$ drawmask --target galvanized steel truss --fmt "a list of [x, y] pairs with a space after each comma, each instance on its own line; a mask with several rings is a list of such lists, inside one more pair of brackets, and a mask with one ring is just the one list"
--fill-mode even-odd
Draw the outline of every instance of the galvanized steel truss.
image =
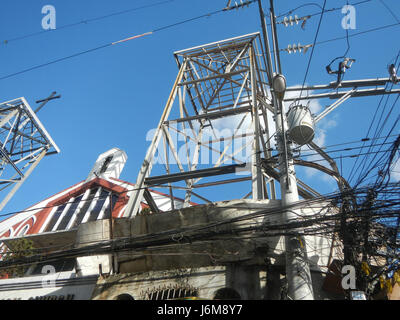
[[59, 149], [37, 117], [35, 113], [30, 107], [27, 101], [23, 97], [5, 102], [0, 104], [0, 191], [4, 193], [5, 190], [9, 191], [2, 200], [0, 204], [0, 210], [3, 208], [42, 159], [46, 155], [53, 153], [58, 153]]
[[[172, 200], [180, 191], [184, 193], [185, 206], [189, 206], [193, 196], [205, 203], [216, 201], [209, 197], [210, 193], [206, 189], [229, 183], [247, 183], [247, 190], [242, 193], [243, 199], [250, 196], [254, 199], [275, 198], [275, 183], [274, 178], [262, 173], [261, 158], [271, 158], [269, 125], [267, 118], [271, 119], [273, 110], [269, 103], [265, 70], [265, 64], [259, 32], [243, 36], [200, 46], [173, 53], [178, 65], [179, 71], [158, 126], [155, 130], [153, 138], [140, 171], [135, 188], [131, 195], [125, 215], [130, 216], [137, 214], [144, 194], [144, 189], [148, 187], [165, 187], [170, 195], [172, 208], [173, 204]], [[154, 162], [159, 162], [155, 176], [150, 176]], [[222, 179], [217, 177], [221, 175], [231, 175]]]

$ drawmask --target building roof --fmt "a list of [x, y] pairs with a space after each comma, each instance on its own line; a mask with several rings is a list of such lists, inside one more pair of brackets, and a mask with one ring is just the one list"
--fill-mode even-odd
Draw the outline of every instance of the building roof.
[[[99, 156], [86, 179], [71, 186], [0, 222], [0, 238], [14, 238], [37, 235], [45, 233], [50, 237], [57, 233], [76, 230], [79, 224], [96, 220], [122, 217], [131, 192], [135, 185], [129, 182], [119, 179], [120, 174], [125, 164], [127, 157], [125, 153], [117, 148], [113, 148]], [[171, 196], [149, 189], [150, 194], [160, 211], [167, 211], [172, 209]], [[179, 208], [183, 206], [183, 199], [173, 198], [174, 208]], [[142, 203], [142, 208], [149, 207], [145, 199]], [[0, 244], [0, 253], [7, 248]]]

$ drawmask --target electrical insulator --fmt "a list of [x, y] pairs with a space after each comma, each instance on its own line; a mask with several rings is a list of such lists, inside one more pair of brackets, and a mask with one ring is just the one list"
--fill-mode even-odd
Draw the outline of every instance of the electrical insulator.
[[289, 44], [287, 48], [282, 50], [288, 51], [286, 52], [290, 53], [288, 54], [295, 53], [298, 51], [301, 52], [303, 51], [304, 55], [312, 45], [311, 44], [307, 45], [304, 46], [299, 43], [297, 44], [293, 44], [293, 46]]
[[292, 26], [295, 24], [297, 24], [298, 25], [300, 21], [303, 21], [301, 25], [301, 28], [304, 29], [306, 21], [312, 16], [308, 16], [300, 17], [300, 18], [296, 15], [295, 14], [294, 19], [292, 16], [286, 17], [280, 22], [277, 23], [279, 24], [283, 24], [285, 27]]
[[397, 83], [399, 80], [398, 75], [397, 77], [396, 69], [394, 64], [391, 64], [388, 68], [389, 73], [390, 77], [390, 81], [394, 83], [394, 84], [398, 84]]
[[226, 11], [236, 9], [242, 8], [246, 6], [248, 7], [249, 5], [250, 4], [254, 2], [254, 0], [250, 1], [246, 1], [244, 2], [241, 0], [240, 1], [240, 3], [237, 3], [235, 0], [235, 4], [231, 6], [230, 5], [231, 1], [228, 2], [227, 7], [222, 10]]
[[286, 27], [290, 24], [292, 27], [294, 23], [298, 24], [299, 23], [299, 19], [297, 15], [295, 15], [294, 19], [292, 16], [288, 17], [290, 18], [286, 17], [283, 19], [283, 23], [285, 26]]

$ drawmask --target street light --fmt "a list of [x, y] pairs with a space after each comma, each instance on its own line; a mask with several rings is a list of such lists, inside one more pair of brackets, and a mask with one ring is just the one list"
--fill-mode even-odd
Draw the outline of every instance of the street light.
[[284, 95], [286, 90], [286, 78], [281, 74], [276, 74], [273, 79], [272, 82], [272, 86], [274, 91], [276, 95], [279, 100], [283, 100]]

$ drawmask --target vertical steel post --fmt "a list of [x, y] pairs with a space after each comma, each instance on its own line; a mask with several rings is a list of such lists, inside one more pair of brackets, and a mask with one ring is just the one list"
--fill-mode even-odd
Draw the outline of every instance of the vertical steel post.
[[163, 131], [164, 122], [167, 120], [173, 105], [177, 92], [178, 84], [182, 79], [184, 72], [186, 68], [187, 61], [185, 60], [180, 69], [176, 79], [165, 107], [156, 131], [150, 146], [147, 151], [146, 155], [140, 170], [134, 189], [130, 195], [128, 203], [124, 213], [124, 217], [132, 217], [137, 214], [139, 209], [140, 203], [143, 198], [144, 188], [144, 180], [149, 176], [152, 166], [153, 158], [161, 138]]
[[252, 115], [254, 138], [252, 146], [252, 161], [251, 165], [252, 179], [252, 193], [253, 199], [258, 200], [264, 198], [263, 187], [263, 176], [261, 171], [260, 150], [260, 136], [259, 111], [257, 103], [257, 86], [255, 64], [255, 58], [254, 51], [253, 47], [250, 47], [250, 63], [251, 83]]

